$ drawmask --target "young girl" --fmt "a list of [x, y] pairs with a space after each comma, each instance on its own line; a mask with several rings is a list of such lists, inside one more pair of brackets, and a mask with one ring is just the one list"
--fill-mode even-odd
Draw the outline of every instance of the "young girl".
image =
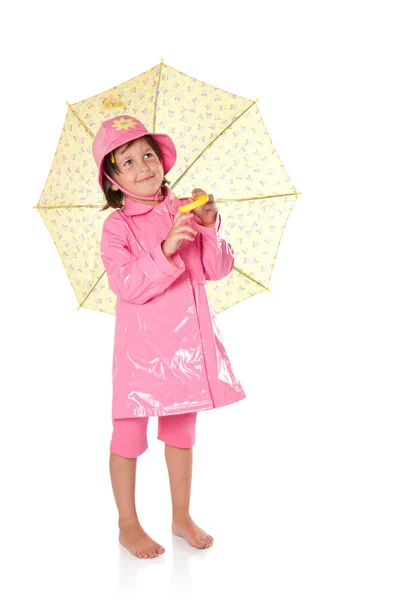
[[172, 504], [172, 533], [186, 539], [191, 546], [201, 549], [210, 547], [214, 539], [194, 523], [189, 512], [192, 471], [192, 448], [194, 444], [197, 412], [227, 405], [246, 397], [227, 356], [207, 295], [206, 280], [219, 280], [230, 273], [234, 264], [233, 250], [223, 237], [220, 216], [211, 194], [207, 203], [189, 212], [179, 212], [177, 208], [204, 194], [202, 189], [193, 189], [192, 198], [179, 199], [171, 192], [164, 177], [176, 162], [176, 149], [170, 137], [164, 134], [150, 134], [141, 122], [127, 114], [103, 122], [93, 142], [93, 153], [99, 172], [99, 182], [107, 201], [105, 208], [116, 208], [104, 222], [100, 251], [110, 287], [117, 297], [113, 363], [112, 436], [110, 446], [110, 472], [113, 491], [119, 515], [119, 542], [135, 556], [145, 558], [161, 555], [165, 550], [144, 531], [138, 519], [135, 503], [136, 459], [148, 448], [146, 433], [149, 416], [158, 416], [158, 439], [165, 443], [165, 456], [169, 475]]

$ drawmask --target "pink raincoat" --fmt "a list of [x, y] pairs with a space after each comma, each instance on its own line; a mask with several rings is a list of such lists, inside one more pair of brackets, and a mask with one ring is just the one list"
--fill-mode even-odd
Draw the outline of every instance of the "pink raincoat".
[[206, 280], [218, 280], [229, 274], [234, 266], [233, 250], [224, 238], [219, 213], [214, 227], [205, 227], [192, 222], [192, 226], [200, 232], [193, 241], [184, 240], [170, 263], [163, 254], [161, 244], [167, 236], [178, 208], [183, 202], [167, 188], [166, 198], [156, 207], [125, 198], [124, 208], [113, 212], [104, 222], [101, 243], [101, 257], [108, 277], [109, 287], [117, 295], [113, 364], [113, 387], [112, 418], [160, 416], [205, 410], [228, 405], [246, 396], [234, 372], [223, 344], [207, 294]]

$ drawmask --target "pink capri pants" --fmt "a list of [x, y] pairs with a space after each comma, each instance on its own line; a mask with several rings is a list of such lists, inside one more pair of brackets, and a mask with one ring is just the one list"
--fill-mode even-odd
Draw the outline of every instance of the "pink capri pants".
[[[112, 419], [113, 425], [113, 431], [110, 446], [110, 451], [115, 454], [127, 458], [134, 458], [142, 454], [148, 448], [147, 437], [147, 427], [149, 417], [138, 417], [136, 418], [130, 418]], [[190, 448], [195, 444], [196, 436], [196, 424], [197, 412], [185, 413], [158, 417], [158, 439], [172, 446], [180, 448]]]

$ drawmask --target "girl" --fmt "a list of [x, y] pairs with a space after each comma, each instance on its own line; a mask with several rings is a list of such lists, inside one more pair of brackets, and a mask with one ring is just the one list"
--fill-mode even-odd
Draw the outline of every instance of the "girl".
[[158, 416], [158, 439], [164, 442], [172, 502], [172, 533], [186, 539], [191, 546], [201, 549], [210, 547], [214, 539], [194, 523], [189, 512], [192, 471], [192, 448], [194, 444], [197, 412], [227, 405], [246, 397], [234, 372], [221, 339], [207, 295], [206, 280], [218, 280], [229, 274], [234, 266], [233, 250], [224, 238], [219, 214], [212, 195], [206, 203], [192, 211], [180, 213], [178, 207], [204, 194], [202, 189], [194, 189], [190, 199], [178, 199], [170, 190], [164, 177], [176, 162], [176, 149], [170, 137], [164, 134], [150, 134], [141, 122], [127, 114], [103, 122], [93, 142], [93, 153], [99, 172], [99, 184], [107, 200], [105, 208], [116, 208], [104, 222], [100, 250], [110, 289], [117, 295], [113, 364], [112, 436], [110, 446], [110, 472], [113, 491], [119, 515], [119, 542], [135, 556], [145, 558], [158, 556], [166, 551], [144, 531], [138, 519], [135, 503], [136, 458], [147, 449], [146, 431], [149, 416]]

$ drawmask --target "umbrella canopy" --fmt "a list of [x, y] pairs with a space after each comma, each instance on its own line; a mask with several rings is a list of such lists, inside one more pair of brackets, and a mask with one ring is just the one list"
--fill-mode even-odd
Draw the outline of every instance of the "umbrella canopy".
[[50, 172], [37, 206], [57, 249], [80, 306], [115, 314], [116, 297], [109, 288], [100, 253], [100, 244], [103, 222], [114, 208], [101, 212], [105, 200], [97, 180], [97, 168], [92, 155], [92, 141], [102, 122], [118, 115], [128, 114], [137, 118], [153, 133], [166, 133], [172, 138], [177, 149], [177, 161], [167, 176], [171, 188], [178, 197], [188, 197], [194, 188], [201, 188], [214, 195], [221, 216], [226, 237], [236, 253], [234, 270], [222, 281], [208, 281], [209, 297], [214, 311], [218, 313], [251, 296], [269, 289], [270, 279], [285, 226], [298, 195], [267, 131], [256, 101], [243, 98], [196, 79], [162, 63], [132, 79], [90, 98], [68, 105], [68, 110]]

